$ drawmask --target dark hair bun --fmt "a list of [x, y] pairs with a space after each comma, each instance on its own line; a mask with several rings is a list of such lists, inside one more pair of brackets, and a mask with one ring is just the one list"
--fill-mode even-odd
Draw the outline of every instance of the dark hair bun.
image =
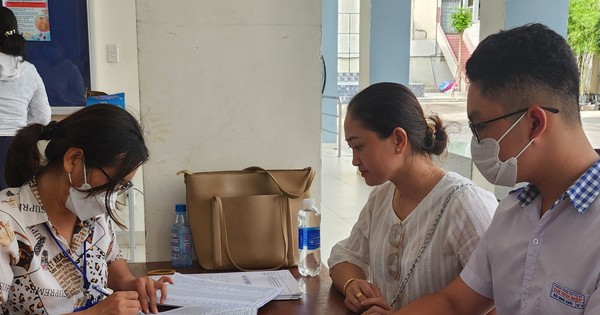
[[444, 125], [440, 117], [436, 115], [432, 115], [427, 118], [433, 123], [427, 125], [426, 135], [425, 136], [426, 138], [424, 142], [425, 144], [424, 151], [434, 155], [441, 155], [446, 149], [448, 141], [448, 136]]

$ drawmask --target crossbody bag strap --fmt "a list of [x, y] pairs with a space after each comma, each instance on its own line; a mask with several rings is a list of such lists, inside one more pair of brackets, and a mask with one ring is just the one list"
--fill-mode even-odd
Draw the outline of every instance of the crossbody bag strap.
[[446, 197], [438, 215], [435, 220], [430, 229], [420, 249], [418, 254], [410, 268], [407, 274], [402, 281], [399, 288], [394, 297], [390, 305], [393, 307], [397, 300], [403, 292], [416, 266], [425, 250], [428, 246], [432, 239], [439, 222], [442, 216], [446, 209], [448, 204], [455, 192], [464, 187], [473, 186], [472, 184], [461, 184], [461, 185], [454, 187]]
[[309, 175], [304, 188], [299, 194], [295, 194], [289, 191], [282, 186], [271, 172], [260, 167], [252, 166], [243, 170], [267, 174], [273, 181], [277, 186], [281, 193], [288, 198], [296, 199], [300, 197], [309, 189], [314, 178], [314, 170], [310, 167], [303, 169], [309, 171]]

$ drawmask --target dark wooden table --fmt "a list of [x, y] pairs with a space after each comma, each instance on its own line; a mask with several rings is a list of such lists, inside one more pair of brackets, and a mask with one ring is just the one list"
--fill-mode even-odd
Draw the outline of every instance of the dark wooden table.
[[[264, 315], [279, 314], [291, 315], [296, 314], [353, 314], [344, 305], [344, 297], [332, 287], [330, 278], [328, 274], [328, 269], [324, 266], [318, 277], [304, 277], [300, 276], [296, 268], [289, 269], [292, 274], [298, 281], [304, 293], [300, 299], [295, 300], [271, 301], [259, 309], [258, 314]], [[167, 269], [172, 268], [169, 262], [149, 262], [145, 263], [133, 263], [129, 264], [130, 269], [134, 275], [139, 276], [146, 275], [148, 271], [160, 269]], [[206, 273], [207, 271], [201, 268], [195, 260], [191, 268], [175, 268], [179, 273]]]

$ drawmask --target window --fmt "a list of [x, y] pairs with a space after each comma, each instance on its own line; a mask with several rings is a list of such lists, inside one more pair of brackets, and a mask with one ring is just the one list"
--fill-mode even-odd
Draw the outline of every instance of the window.
[[27, 41], [26, 59], [35, 65], [44, 82], [51, 106], [55, 107], [70, 106], [84, 106], [86, 101], [86, 92], [91, 88], [90, 60], [88, 30], [88, 18], [87, 1], [75, 0], [48, 0], [48, 12], [50, 23], [50, 41]]

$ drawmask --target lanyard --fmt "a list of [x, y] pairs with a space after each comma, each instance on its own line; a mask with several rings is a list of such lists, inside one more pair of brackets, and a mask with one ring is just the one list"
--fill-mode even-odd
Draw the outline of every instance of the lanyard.
[[65, 250], [48, 225], [45, 221], [44, 225], [46, 229], [57, 245], [58, 245], [62, 252], [70, 261], [82, 275], [83, 276], [84, 284], [84, 289], [89, 290], [89, 286], [90, 284], [87, 278], [86, 273], [86, 242], [84, 238], [83, 245], [83, 268], [80, 267], [75, 261], [69, 253]]

